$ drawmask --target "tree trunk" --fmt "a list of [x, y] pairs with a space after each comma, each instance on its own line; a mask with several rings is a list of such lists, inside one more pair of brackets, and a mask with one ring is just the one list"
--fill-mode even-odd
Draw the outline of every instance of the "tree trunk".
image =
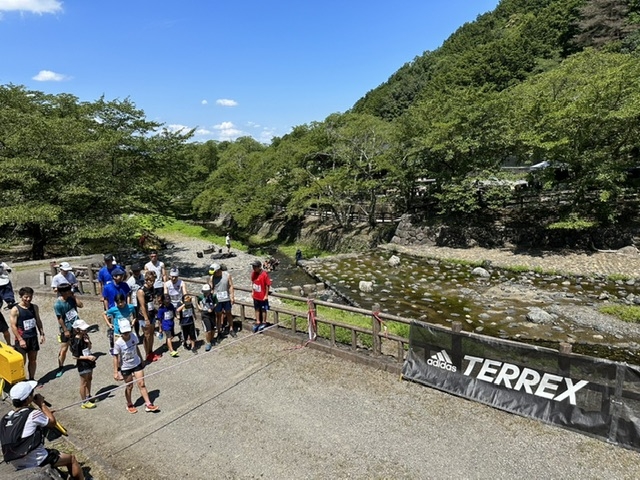
[[32, 240], [31, 253], [31, 258], [34, 260], [44, 259], [46, 240], [44, 233], [40, 224], [31, 224], [28, 229], [29, 234]]

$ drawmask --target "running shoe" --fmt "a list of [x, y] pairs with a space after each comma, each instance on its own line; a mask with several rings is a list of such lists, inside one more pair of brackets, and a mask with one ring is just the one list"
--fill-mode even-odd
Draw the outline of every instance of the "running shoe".
[[205, 346], [205, 351], [210, 351], [212, 347], [211, 343], [206, 343]]
[[164, 337], [163, 332], [162, 334], [161, 332], [157, 334], [157, 338], [160, 340], [163, 340]]
[[177, 351], [172, 351], [171, 353], [170, 351], [170, 355], [173, 357], [178, 357], [179, 355]]
[[133, 405], [128, 405], [127, 407], [127, 411], [132, 414], [134, 414], [138, 412], [138, 409]]
[[230, 335], [235, 338], [237, 337], [237, 335], [236, 331], [232, 329], [231, 331], [230, 329]]
[[82, 403], [81, 408], [84, 409], [91, 409], [96, 408], [96, 404], [90, 401], [85, 401], [87, 402]]
[[60, 378], [63, 374], [64, 373], [64, 369], [63, 368], [59, 368], [55, 376], [56, 378]]
[[145, 411], [148, 412], [154, 412], [159, 411], [159, 407], [153, 404], [148, 404], [147, 406], [146, 404]]
[[159, 354], [153, 353], [152, 356], [152, 362], [158, 361], [162, 356], [163, 355]]

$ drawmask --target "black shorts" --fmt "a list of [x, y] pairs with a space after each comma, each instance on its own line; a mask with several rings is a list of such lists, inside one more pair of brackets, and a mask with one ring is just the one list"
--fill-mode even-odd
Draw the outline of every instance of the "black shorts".
[[0, 311], [0, 333], [3, 333], [8, 331], [9, 329], [9, 327], [4, 317]]
[[47, 465], [56, 466], [54, 465], [60, 461], [60, 453], [58, 450], [54, 449], [46, 449], [47, 451], [47, 456], [39, 466], [40, 467]]
[[211, 313], [213, 314], [202, 314], [202, 321], [205, 333], [206, 332], [210, 332], [214, 330], [215, 328], [215, 318], [212, 316], [215, 314]]
[[19, 352], [24, 355], [28, 352], [35, 351], [39, 351], [40, 347], [37, 335], [33, 337], [25, 338], [26, 346], [24, 349], [20, 347], [19, 342], [16, 341], [14, 348]]
[[183, 336], [183, 340], [186, 340], [188, 336], [189, 337], [194, 340], [196, 339], [196, 332], [195, 325], [196, 324], [193, 323], [186, 325], [181, 325], [181, 329]]
[[139, 365], [131, 369], [125, 370], [121, 370], [123, 377], [127, 377], [133, 375], [134, 372], [143, 370], [144, 368], [144, 362], [140, 362]]
[[265, 312], [269, 310], [269, 304], [268, 300], [258, 300], [254, 299], [253, 302], [254, 306], [254, 310], [259, 311], [265, 311]]

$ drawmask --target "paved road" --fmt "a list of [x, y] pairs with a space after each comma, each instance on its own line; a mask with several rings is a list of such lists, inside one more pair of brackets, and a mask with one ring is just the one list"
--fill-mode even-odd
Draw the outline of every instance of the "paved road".
[[[237, 341], [225, 341], [216, 349], [195, 355], [181, 350], [179, 359], [166, 356], [147, 368], [147, 384], [161, 412], [127, 414], [121, 389], [101, 400], [96, 409], [62, 408], [78, 401], [78, 378], [74, 369], [66, 372], [62, 378], [49, 380], [55, 367], [57, 344], [48, 342], [40, 353], [39, 376], [45, 375], [42, 393], [59, 411], [57, 415], [70, 431], [70, 440], [97, 479], [229, 478], [367, 478], [639, 478], [640, 455], [594, 439], [512, 415], [404, 381], [397, 376], [340, 359], [307, 347], [292, 350], [292, 344], [264, 335], [252, 335], [243, 330]], [[94, 393], [114, 387], [109, 356], [100, 356], [94, 378]], [[43, 296], [35, 299], [42, 307], [47, 331], [52, 332], [51, 299]], [[105, 353], [108, 347], [104, 332], [93, 333], [94, 351]], [[89, 302], [83, 317], [96, 324], [99, 311], [98, 302]]]

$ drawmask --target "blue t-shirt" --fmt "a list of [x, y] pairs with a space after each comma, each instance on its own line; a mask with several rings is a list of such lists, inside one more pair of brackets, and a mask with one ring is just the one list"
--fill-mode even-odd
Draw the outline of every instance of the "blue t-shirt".
[[109, 269], [106, 265], [101, 268], [98, 272], [97, 279], [102, 283], [103, 287], [103, 292], [105, 286], [109, 283], [114, 282], [111, 273], [116, 267], [121, 268], [124, 272], [124, 268], [114, 263]]
[[157, 317], [161, 322], [161, 327], [163, 331], [168, 331], [173, 329], [174, 325], [175, 312], [175, 308], [172, 303], [168, 306], [162, 305], [158, 311]]
[[127, 297], [131, 291], [129, 286], [126, 282], [122, 281], [116, 285], [113, 281], [105, 285], [103, 292], [103, 296], [108, 302], [108, 308], [115, 306], [115, 298], [119, 292]]
[[131, 304], [127, 304], [121, 308], [114, 306], [110, 308], [106, 311], [106, 315], [112, 318], [112, 322], [115, 334], [120, 335], [119, 324], [121, 319], [130, 319], [135, 311], [135, 307]]

